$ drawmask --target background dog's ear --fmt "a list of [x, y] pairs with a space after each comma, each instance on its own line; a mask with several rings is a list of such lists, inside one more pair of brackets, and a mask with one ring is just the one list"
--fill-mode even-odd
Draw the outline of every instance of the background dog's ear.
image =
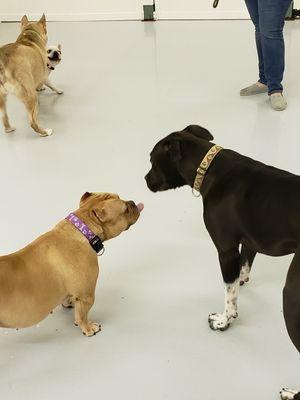
[[80, 200], [80, 206], [89, 198], [90, 198], [91, 195], [92, 197], [92, 193], [88, 192], [85, 192], [82, 196]]
[[60, 45], [59, 43], [57, 46], [60, 51], [61, 51], [62, 47], [61, 43]]
[[44, 12], [41, 18], [40, 17], [39, 24], [41, 24], [43, 27], [46, 34], [46, 18]]
[[28, 19], [26, 15], [24, 15], [21, 20], [21, 27], [23, 30], [25, 26], [29, 23]]
[[183, 130], [186, 131], [199, 138], [204, 139], [210, 141], [214, 139], [214, 138], [208, 130], [204, 128], [197, 125], [190, 125]]
[[176, 163], [177, 162], [181, 159], [181, 152], [179, 140], [174, 140], [167, 140], [163, 145], [164, 151], [169, 154], [171, 160]]

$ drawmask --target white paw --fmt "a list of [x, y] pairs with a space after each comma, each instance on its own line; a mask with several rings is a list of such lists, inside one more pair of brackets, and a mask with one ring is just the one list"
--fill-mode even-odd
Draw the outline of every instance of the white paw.
[[37, 89], [38, 92], [46, 90], [46, 88], [44, 86]]
[[5, 128], [5, 132], [8, 133], [10, 133], [16, 130], [16, 128], [15, 127], [11, 127], [9, 128]]
[[238, 316], [237, 312], [236, 314], [231, 316], [227, 316], [226, 314], [222, 314], [214, 313], [215, 314], [210, 314], [208, 318], [209, 325], [212, 330], [217, 330], [224, 331], [228, 329], [230, 325], [230, 323]]
[[43, 137], [50, 136], [53, 134], [53, 130], [51, 129], [46, 129], [45, 128], [44, 133], [39, 133], [39, 135]]
[[282, 400], [293, 400], [296, 394], [297, 395], [299, 392], [297, 390], [287, 389], [288, 388], [283, 388], [280, 393], [281, 397]]

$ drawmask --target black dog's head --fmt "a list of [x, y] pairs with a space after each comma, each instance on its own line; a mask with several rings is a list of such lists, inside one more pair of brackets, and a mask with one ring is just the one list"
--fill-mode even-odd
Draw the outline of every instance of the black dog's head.
[[191, 125], [179, 132], [175, 132], [169, 135], [157, 143], [150, 154], [150, 160], [153, 167], [145, 177], [146, 182], [149, 189], [154, 192], [177, 188], [190, 183], [189, 181], [195, 178], [195, 166], [199, 161], [202, 153], [205, 154], [209, 147], [209, 141], [213, 140], [213, 136], [206, 129], [196, 125]]

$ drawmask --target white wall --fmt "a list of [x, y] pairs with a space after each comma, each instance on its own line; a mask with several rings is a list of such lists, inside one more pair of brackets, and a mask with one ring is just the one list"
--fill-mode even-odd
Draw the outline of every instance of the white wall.
[[243, 0], [219, 0], [219, 5], [215, 10], [212, 6], [214, 0], [157, 0], [157, 15], [158, 19], [239, 19], [250, 18]]
[[[143, 16], [142, 4], [152, 4], [152, 0], [0, 0], [0, 21], [19, 21], [22, 15], [26, 13], [33, 19], [37, 18], [43, 12], [45, 12], [48, 20], [136, 20], [142, 20]], [[249, 18], [246, 8], [244, 4], [244, 0], [219, 0], [219, 5], [217, 9], [213, 9], [212, 4], [214, 0], [156, 0], [157, 11], [156, 16], [159, 19], [238, 19]], [[295, 7], [300, 8], [300, 0], [295, 0]]]
[[16, 21], [20, 20], [21, 16], [25, 13], [33, 19], [45, 12], [48, 20], [127, 20], [125, 19], [141, 20], [143, 15], [142, 8], [142, 0], [0, 0], [0, 21]]

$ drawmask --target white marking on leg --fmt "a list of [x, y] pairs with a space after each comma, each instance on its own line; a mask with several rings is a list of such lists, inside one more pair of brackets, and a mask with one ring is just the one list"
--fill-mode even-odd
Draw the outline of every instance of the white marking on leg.
[[249, 281], [250, 271], [251, 269], [249, 264], [247, 260], [245, 264], [245, 265], [242, 266], [240, 274], [240, 285], [242, 285], [247, 282]]
[[212, 330], [223, 330], [227, 329], [232, 321], [238, 317], [237, 308], [237, 302], [240, 280], [238, 279], [230, 284], [225, 284], [225, 306], [223, 314], [209, 314], [209, 324]]
[[293, 400], [295, 396], [296, 395], [300, 392], [297, 390], [289, 389], [285, 388], [283, 389], [282, 389], [280, 393], [281, 397], [282, 400]]

